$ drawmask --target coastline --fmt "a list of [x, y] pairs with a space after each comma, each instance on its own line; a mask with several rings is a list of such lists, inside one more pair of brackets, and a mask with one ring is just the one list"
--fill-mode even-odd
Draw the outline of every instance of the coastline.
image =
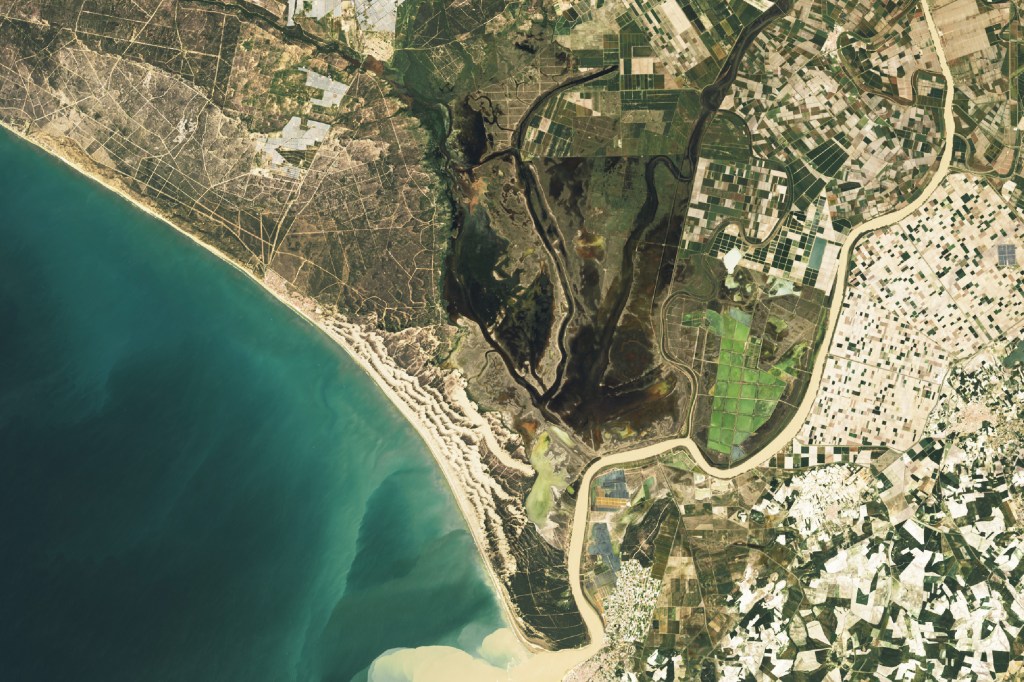
[[[397, 365], [382, 343], [383, 337], [350, 321], [320, 310], [315, 301], [288, 291], [286, 281], [271, 269], [262, 277], [216, 247], [212, 246], [137, 196], [120, 177], [93, 164], [79, 148], [45, 134], [31, 136], [0, 120], [6, 130], [116, 194], [152, 217], [156, 218], [246, 275], [261, 288], [330, 338], [363, 370], [417, 432], [437, 464], [469, 530], [508, 625], [532, 655], [506, 670], [495, 670], [494, 680], [535, 680], [560, 679], [603, 647], [604, 623], [581, 590], [580, 567], [589, 507], [589, 489], [594, 475], [611, 465], [629, 463], [681, 446], [690, 447], [694, 462], [711, 477], [730, 478], [763, 464], [765, 460], [793, 439], [812, 407], [818, 389], [844, 296], [851, 251], [858, 237], [901, 220], [921, 207], [947, 174], [952, 151], [952, 105], [954, 85], [928, 0], [921, 1], [947, 86], [943, 107], [948, 130], [939, 168], [919, 196], [901, 208], [862, 224], [851, 232], [840, 253], [840, 270], [836, 275], [828, 329], [812, 371], [812, 378], [799, 409], [784, 429], [764, 447], [737, 467], [722, 470], [708, 465], [689, 438], [672, 439], [596, 458], [584, 473], [566, 549], [570, 591], [590, 635], [590, 642], [581, 648], [549, 651], [532, 642], [509, 596], [495, 561], [507, 560], [501, 543], [505, 538], [488, 532], [486, 503], [500, 503], [485, 496], [496, 491], [487, 487], [489, 480], [477, 480], [471, 476], [478, 470], [489, 476], [482, 455], [484, 448], [503, 466], [530, 476], [533, 468], [507, 455], [486, 420], [461, 392], [452, 404], [440, 399], [448, 396], [420, 387], [415, 376]], [[443, 680], [482, 680], [478, 672], [448, 670]], [[466, 457], [476, 452], [475, 461]]]
[[[530, 655], [496, 679], [527, 680], [560, 679], [593, 647], [592, 643], [580, 649], [550, 651], [539, 646], [527, 636], [509, 601], [507, 594], [489, 556], [490, 552], [484, 533], [483, 519], [475, 510], [446, 458], [447, 450], [435, 432], [439, 427], [414, 410], [410, 404], [385, 377], [386, 364], [390, 364], [399, 369], [390, 358], [374, 352], [364, 354], [357, 351], [352, 340], [342, 335], [331, 323], [350, 326], [353, 332], [364, 330], [354, 323], [329, 317], [317, 312], [317, 303], [300, 295], [287, 292], [284, 278], [275, 286], [274, 271], [268, 269], [268, 276], [262, 279], [253, 272], [215, 247], [205, 242], [132, 194], [130, 190], [115, 179], [91, 171], [45, 135], [35, 139], [0, 119], [0, 126], [23, 141], [57, 159], [76, 172], [116, 194], [149, 216], [160, 221], [247, 277], [260, 288], [329, 338], [365, 373], [411, 425], [432, 455], [443, 476], [477, 548], [480, 560], [507, 623]], [[501, 455], [499, 446], [493, 453], [505, 465], [523, 472], [526, 465]], [[488, 434], [488, 447], [498, 446], [492, 434]], [[570, 653], [572, 661], [559, 662]], [[368, 350], [372, 349], [372, 343], [362, 343]]]

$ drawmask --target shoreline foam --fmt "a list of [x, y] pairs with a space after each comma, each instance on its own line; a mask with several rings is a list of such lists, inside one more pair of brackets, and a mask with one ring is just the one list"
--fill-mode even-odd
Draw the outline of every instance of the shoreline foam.
[[[75, 159], [58, 143], [47, 136], [33, 137], [1, 120], [0, 126], [23, 141], [57, 159], [70, 168], [119, 196], [149, 216], [160, 221], [247, 277], [264, 291], [333, 341], [372, 381], [412, 426], [433, 456], [457, 505], [477, 548], [481, 561], [506, 621], [530, 655], [522, 662], [505, 671], [505, 679], [524, 680], [561, 679], [573, 666], [590, 655], [593, 643], [580, 649], [549, 651], [539, 646], [527, 636], [520, 620], [510, 604], [507, 594], [491, 560], [491, 553], [484, 534], [484, 520], [473, 506], [448, 460], [447, 449], [437, 434], [443, 426], [418, 413], [394, 384], [402, 378], [393, 376], [395, 371], [405, 373], [407, 381], [417, 383], [415, 377], [401, 369], [390, 356], [375, 349], [370, 332], [354, 323], [318, 312], [315, 302], [298, 294], [286, 292], [286, 280], [275, 281], [272, 269], [263, 279], [217, 248], [205, 242], [138, 198], [117, 179], [92, 171], [82, 161]], [[532, 472], [527, 465], [504, 455], [485, 419], [476, 411], [475, 425], [484, 430], [488, 448], [502, 464], [523, 473]], [[338, 325], [356, 338], [347, 338], [333, 325]], [[451, 680], [461, 679], [457, 671], [449, 671]], [[365, 349], [366, 355], [356, 350], [356, 342]], [[463, 407], [474, 407], [466, 396]], [[436, 409], [442, 413], [445, 409], [438, 404]], [[390, 383], [384, 374], [392, 375]]]

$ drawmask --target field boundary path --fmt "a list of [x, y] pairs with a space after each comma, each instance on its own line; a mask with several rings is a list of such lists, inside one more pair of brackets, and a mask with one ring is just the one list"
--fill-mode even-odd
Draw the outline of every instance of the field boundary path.
[[852, 249], [863, 235], [893, 225], [912, 215], [926, 203], [947, 175], [952, 157], [955, 126], [953, 112], [954, 84], [928, 0], [920, 1], [946, 84], [943, 105], [945, 143], [938, 168], [922, 191], [913, 201], [898, 209], [863, 223], [850, 232], [841, 250], [832, 301], [829, 311], [828, 328], [812, 370], [810, 381], [799, 408], [785, 429], [758, 452], [734, 467], [718, 468], [709, 464], [700, 453], [695, 442], [689, 437], [671, 439], [647, 446], [602, 457], [594, 461], [586, 471], [580, 484], [567, 555], [569, 563], [569, 580], [574, 599], [591, 636], [591, 644], [575, 651], [588, 657], [596, 653], [604, 641], [604, 626], [599, 614], [583, 593], [581, 581], [581, 568], [592, 481], [596, 475], [610, 467], [627, 465], [662, 454], [675, 448], [686, 447], [694, 461], [706, 474], [722, 479], [730, 479], [760, 466], [794, 439], [809, 414], [819, 388], [826, 360], [841, 312], [851, 260]]

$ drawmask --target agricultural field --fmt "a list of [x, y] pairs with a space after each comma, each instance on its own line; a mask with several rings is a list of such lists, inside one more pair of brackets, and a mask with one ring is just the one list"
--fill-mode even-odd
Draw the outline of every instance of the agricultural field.
[[[761, 353], [760, 338], [750, 338], [750, 324], [737, 309], [731, 309], [724, 317], [720, 316], [716, 324], [708, 323], [711, 329], [721, 329], [721, 338], [708, 439], [708, 450], [731, 455], [734, 448], [739, 446], [771, 416], [786, 387], [786, 383], [772, 373], [756, 369]], [[709, 311], [706, 316], [714, 314]]]
[[[543, 648], [580, 647], [590, 635], [569, 580], [576, 504], [590, 510], [582, 559], [585, 595], [606, 619], [614, 671], [654, 679], [844, 679], [870, 673], [881, 679], [956, 679], [1013, 672], [1009, 660], [1021, 658], [1019, 521], [1020, 366], [1024, 359], [1024, 170], [1020, 157], [1022, 58], [1020, 3], [995, 0], [432, 0], [0, 0], [0, 120], [215, 248], [351, 346], [418, 417], [456, 493], [470, 505], [475, 537], [521, 634]], [[678, 442], [690, 449], [601, 471], [602, 458]], [[775, 453], [765, 448], [790, 427], [798, 436]]]
[[[933, 419], [943, 438], [924, 438], [902, 453], [882, 448], [843, 463], [813, 464], [779, 460], [726, 481], [705, 475], [684, 449], [600, 473], [591, 491], [583, 578], [589, 599], [602, 611], [618, 591], [616, 576], [641, 569], [658, 587], [652, 603], [637, 595], [634, 607], [646, 617], [647, 628], [635, 627], [633, 640], [604, 649], [604, 665], [635, 674], [638, 679], [813, 679], [846, 678], [853, 671], [867, 679], [895, 679], [913, 674], [925, 679], [993, 678], [1021, 672], [1023, 619], [1012, 604], [1020, 598], [1021, 552], [1017, 535], [1022, 498], [1017, 492], [999, 502], [992, 488], [1007, 479], [1005, 465], [1020, 455], [1021, 420], [1012, 398], [1024, 376], [983, 362], [973, 370], [956, 374]], [[992, 419], [982, 433], [962, 432], [973, 404], [991, 409]]]
[[[883, 12], [856, 0], [836, 4], [731, 2], [565, 4], [527, 19], [513, 6], [492, 17], [488, 29], [468, 29], [455, 45], [441, 40], [428, 49], [445, 86], [433, 89], [451, 109], [463, 216], [452, 273], [457, 311], [477, 322], [488, 348], [497, 352], [524, 411], [537, 410], [596, 448], [616, 448], [640, 441], [689, 434], [716, 467], [738, 463], [785, 425], [801, 400], [820, 344], [843, 244], [854, 225], [911, 201], [936, 167], [944, 131], [940, 113], [946, 90], [934, 51], [919, 39], [929, 33], [917, 2], [895, 3]], [[499, 365], [487, 362], [475, 394], [486, 402], [507, 404]], [[486, 30], [515, 32], [520, 51], [477, 59]], [[498, 246], [473, 282], [463, 272], [474, 265], [457, 254], [475, 254], [485, 228]], [[506, 319], [538, 321], [532, 356], [508, 333]], [[487, 291], [488, 312], [459, 303], [459, 292]], [[708, 321], [713, 314], [736, 324], [724, 337]], [[551, 286], [526, 294], [540, 267]], [[523, 314], [524, 302], [551, 315]]]

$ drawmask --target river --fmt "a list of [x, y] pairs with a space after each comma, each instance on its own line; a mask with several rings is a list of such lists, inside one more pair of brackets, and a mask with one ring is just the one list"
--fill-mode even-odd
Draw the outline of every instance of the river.
[[731, 479], [762, 465], [773, 455], [790, 446], [806, 419], [814, 402], [822, 377], [827, 356], [841, 311], [854, 246], [866, 235], [897, 223], [913, 214], [926, 203], [948, 174], [952, 157], [955, 123], [953, 111], [955, 85], [932, 14], [929, 0], [922, 0], [921, 4], [946, 85], [943, 104], [943, 116], [945, 140], [938, 167], [927, 184], [913, 200], [887, 213], [860, 224], [848, 234], [842, 248], [830, 307], [826, 333], [812, 369], [808, 387], [795, 414], [782, 431], [760, 450], [732, 468], [716, 468], [702, 456], [696, 443], [688, 437], [671, 439], [602, 457], [594, 461], [585, 472], [578, 488], [588, 493], [579, 495], [575, 510], [568, 553], [570, 585], [574, 598], [593, 641], [601, 641], [604, 636], [604, 623], [582, 590], [581, 566], [590, 502], [589, 492], [595, 475], [611, 466], [627, 466], [678, 447], [686, 448], [696, 465], [715, 478]]

